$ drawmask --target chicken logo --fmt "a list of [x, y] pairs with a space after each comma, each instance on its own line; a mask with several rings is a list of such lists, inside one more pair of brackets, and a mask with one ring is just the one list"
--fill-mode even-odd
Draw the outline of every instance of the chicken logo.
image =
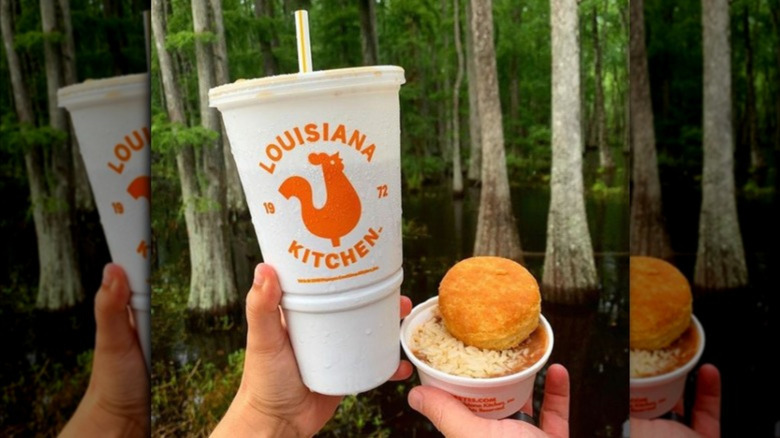
[[316, 166], [322, 166], [326, 193], [326, 201], [322, 207], [316, 208], [313, 204], [311, 184], [305, 179], [299, 176], [292, 176], [286, 179], [279, 187], [279, 192], [287, 199], [294, 197], [298, 198], [301, 204], [302, 221], [310, 233], [322, 238], [329, 239], [334, 247], [339, 247], [341, 238], [353, 230], [361, 217], [361, 204], [360, 199], [352, 184], [344, 173], [344, 164], [338, 152], [332, 155], [324, 153], [311, 153], [308, 158], [310, 163]]
[[150, 201], [150, 194], [151, 190], [150, 185], [150, 178], [147, 176], [139, 176], [132, 181], [127, 188], [127, 192], [131, 195], [133, 199], [138, 199], [144, 197]]

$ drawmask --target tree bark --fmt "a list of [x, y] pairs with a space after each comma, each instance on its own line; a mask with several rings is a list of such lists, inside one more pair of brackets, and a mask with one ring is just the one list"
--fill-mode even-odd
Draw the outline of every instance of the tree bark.
[[[263, 60], [264, 72], [264, 76], [269, 76], [276, 75], [278, 71], [278, 65], [272, 49], [278, 45], [273, 29], [267, 29], [267, 35], [261, 35], [260, 40], [260, 47]], [[273, 19], [273, 0], [255, 0], [255, 17], [261, 20], [265, 20], [269, 27]]]
[[[775, 84], [776, 84], [775, 91], [775, 116], [774, 149], [776, 157], [780, 152], [780, 86], [776, 85], [780, 83], [780, 44], [776, 44], [774, 48], [776, 65]], [[776, 2], [770, 2], [770, 14], [777, 41], [780, 41], [780, 2], [774, 1]], [[776, 178], [776, 187], [780, 182]]]
[[594, 5], [592, 12], [593, 39], [595, 54], [595, 111], [596, 133], [596, 141], [598, 146], [600, 163], [600, 167], [610, 172], [615, 167], [611, 152], [607, 140], [607, 133], [604, 94], [602, 67], [602, 51], [599, 34], [598, 17], [598, 11]]
[[[124, 45], [123, 40], [124, 32], [117, 32], [113, 27], [106, 27], [104, 36], [110, 52], [113, 67], [114, 75], [120, 75], [127, 71], [129, 62], [122, 49]], [[121, 17], [122, 13], [122, 2], [110, 0], [102, 0], [104, 16], [107, 20], [115, 20]]]
[[[622, 131], [622, 151], [625, 157], [631, 154], [631, 113], [630, 83], [629, 85], [629, 95], [627, 98], [625, 93], [620, 93], [623, 98], [622, 103], [624, 110], [622, 117], [623, 122]], [[630, 12], [627, 7], [620, 7], [620, 14], [621, 32], [631, 32], [629, 21]], [[631, 59], [631, 50], [629, 46], [629, 50], [626, 53], [626, 60], [630, 71]], [[627, 75], [626, 81], [631, 83], [631, 72], [629, 71]], [[644, 49], [644, 31], [642, 34], [642, 46]], [[647, 62], [645, 53], [645, 66]], [[647, 77], [647, 69], [645, 69], [645, 74]]]
[[579, 38], [577, 0], [550, 0], [552, 55], [552, 156], [551, 197], [547, 228], [546, 250], [542, 285], [546, 299], [555, 302], [571, 304], [586, 302], [591, 296], [588, 292], [597, 289], [597, 279], [585, 208], [582, 168], [582, 148]]
[[214, 32], [216, 37], [215, 43], [211, 46], [213, 53], [216, 85], [220, 85], [228, 83], [230, 79], [229, 75], [228, 58], [226, 43], [222, 9], [222, 0], [209, 0], [209, 3]]
[[[432, 154], [436, 156], [447, 157], [444, 159], [452, 163], [452, 158], [453, 148], [451, 135], [453, 126], [451, 112], [452, 102], [445, 98], [437, 100], [436, 111], [436, 148]], [[446, 96], [454, 84], [450, 82], [451, 70], [449, 67], [449, 57], [445, 55], [442, 61], [438, 60], [440, 55], [449, 53], [451, 44], [450, 40], [451, 36], [449, 32], [443, 32], [441, 39], [441, 46], [434, 48], [429, 45], [429, 54], [425, 56], [425, 59], [430, 59], [430, 65], [442, 65], [440, 71], [442, 75], [441, 79], [434, 81], [432, 85], [431, 94], [436, 95]], [[448, 0], [440, 0], [440, 16], [445, 17], [449, 15], [448, 7], [449, 3]], [[442, 179], [447, 179], [447, 169], [443, 168]]]
[[737, 288], [748, 284], [748, 275], [737, 213], [734, 174], [734, 143], [732, 125], [731, 65], [729, 35], [729, 0], [702, 0], [703, 52], [703, 122], [704, 162], [702, 180], [702, 204], [699, 225], [699, 237], [694, 279], [695, 286], [704, 290]]
[[[39, 280], [36, 307], [54, 310], [70, 307], [83, 299], [83, 292], [71, 228], [71, 214], [69, 202], [72, 198], [69, 176], [70, 153], [67, 144], [52, 144], [45, 153], [37, 147], [27, 147], [23, 153], [30, 192], [32, 213], [36, 232], [39, 267]], [[20, 124], [27, 128], [35, 128], [35, 119], [29, 94], [24, 82], [24, 76], [19, 58], [14, 46], [14, 35], [10, 0], [0, 0], [0, 22], [11, 81], [15, 108]], [[53, 28], [51, 11], [42, 11], [44, 32], [50, 32]], [[50, 45], [48, 57], [56, 55]], [[52, 87], [47, 83], [47, 90]]]
[[358, 0], [360, 19], [362, 51], [363, 61], [364, 65], [379, 65], [378, 50], [378, 41], [376, 27], [375, 0]]
[[518, 151], [516, 147], [518, 138], [520, 138], [521, 134], [517, 128], [519, 124], [519, 117], [520, 113], [519, 108], [520, 104], [519, 93], [519, 80], [518, 61], [517, 56], [512, 55], [510, 60], [509, 71], [509, 116], [511, 121], [509, 125], [509, 136], [513, 139], [510, 151], [517, 155]]
[[[45, 177], [41, 184], [48, 185], [47, 196], [40, 200], [44, 205], [34, 206], [39, 247], [40, 275], [39, 291], [36, 303], [37, 307], [53, 310], [69, 307], [84, 298], [72, 228], [74, 199], [73, 186], [73, 160], [70, 144], [67, 140], [65, 142], [51, 145], [49, 151], [44, 151], [42, 171], [34, 171], [32, 177]], [[44, 40], [44, 52], [50, 127], [66, 132], [68, 128], [64, 109], [58, 108], [57, 91], [62, 85], [62, 68], [63, 61], [59, 47], [52, 41]], [[55, 7], [51, 1], [40, 0], [43, 34], [50, 34], [58, 30]]]
[[469, 123], [469, 138], [470, 142], [469, 155], [469, 166], [467, 176], [469, 181], [481, 181], [481, 140], [480, 136], [481, 130], [478, 110], [477, 99], [476, 59], [473, 52], [473, 36], [471, 28], [472, 14], [471, 9], [470, 0], [466, 0], [466, 30], [465, 34], [466, 42], [466, 57], [468, 81]]
[[[198, 174], [203, 176], [200, 189], [201, 202], [205, 201], [206, 208], [190, 205], [185, 212], [185, 218], [189, 212], [188, 231], [190, 235], [190, 251], [192, 263], [191, 287], [188, 305], [191, 309], [208, 310], [224, 308], [234, 303], [237, 298], [237, 294], [232, 263], [230, 239], [226, 227], [226, 192], [224, 160], [222, 144], [205, 144], [196, 154]], [[220, 120], [216, 110], [208, 106], [208, 90], [215, 85], [215, 70], [212, 45], [196, 38], [195, 49], [197, 66], [201, 125], [213, 131], [220, 131]], [[196, 34], [202, 34], [210, 31], [207, 0], [192, 0], [193, 27]]]
[[[246, 229], [242, 224], [243, 218], [247, 217], [249, 212], [237, 169], [223, 121], [220, 114], [219, 118], [220, 136], [225, 168], [226, 197], [227, 207], [229, 212], [227, 226], [230, 233], [234, 276], [238, 288], [239, 279], [250, 278], [251, 274], [249, 263]], [[223, 0], [210, 0], [213, 21], [216, 32], [216, 43], [213, 47], [216, 61], [216, 69], [215, 73], [216, 85], [226, 84], [230, 81], [227, 49], [221, 4]]]
[[470, 25], [473, 37], [472, 42], [476, 65], [476, 72], [477, 103], [480, 119], [482, 146], [482, 185], [474, 251], [474, 255], [491, 255], [505, 257], [521, 262], [523, 258], [518, 230], [513, 212], [506, 166], [502, 118], [499, 95], [494, 44], [492, 10], [492, 0], [470, 0], [473, 15]]
[[460, 90], [462, 83], [464, 68], [464, 62], [460, 31], [460, 25], [459, 0], [453, 0], [453, 17], [454, 37], [457, 60], [457, 69], [455, 82], [453, 88], [452, 130], [453, 130], [452, 150], [453, 170], [453, 195], [459, 197], [463, 195], [463, 177], [461, 165], [460, 148], [460, 113], [459, 109], [460, 97]]
[[[214, 144], [199, 146], [199, 153], [190, 145], [181, 146], [176, 153], [177, 168], [182, 190], [182, 196], [190, 248], [190, 261], [191, 267], [189, 309], [212, 310], [223, 309], [235, 302], [237, 295], [230, 257], [230, 247], [225, 228], [225, 192], [222, 180], [224, 176], [221, 148]], [[152, 0], [152, 27], [159, 60], [166, 106], [171, 122], [187, 125], [186, 119], [173, 62], [165, 46], [165, 29], [163, 0]], [[204, 103], [203, 91], [208, 92], [213, 71], [205, 71], [209, 66], [210, 57], [204, 43], [199, 41], [195, 51], [198, 57], [201, 118], [202, 125], [211, 129], [218, 128], [217, 120]], [[205, 1], [193, 2], [193, 20], [196, 33], [205, 32], [207, 28]]]
[[[92, 193], [77, 138], [71, 125], [69, 114], [66, 114], [67, 123], [69, 130], [71, 142], [71, 150], [73, 163], [75, 208], [78, 210], [83, 211], [95, 211], [95, 206]], [[78, 81], [76, 64], [75, 47], [73, 39], [73, 34], [70, 10], [70, 0], [57, 0], [62, 16], [63, 43], [61, 48], [62, 52], [64, 72], [64, 85], [74, 84]]]
[[633, 150], [632, 172], [633, 186], [631, 193], [630, 244], [630, 254], [643, 255], [667, 259], [672, 255], [669, 237], [666, 229], [664, 216], [662, 210], [662, 196], [657, 161], [653, 115], [645, 41], [643, 0], [633, 0], [630, 5], [631, 11], [630, 50], [630, 116], [631, 138]]
[[[227, 206], [229, 211], [244, 215], [248, 213], [246, 202], [234, 159], [230, 147], [230, 143], [225, 131], [221, 116], [217, 116], [219, 120], [220, 139], [222, 143], [226, 180], [226, 186]], [[210, 0], [216, 38], [216, 44], [213, 45], [216, 71], [215, 72], [216, 85], [226, 84], [230, 81], [228, 63], [228, 58], [222, 12], [221, 0]]]
[[754, 66], [754, 61], [750, 27], [749, 10], [747, 2], [744, 7], [743, 22], [743, 34], [745, 39], [747, 88], [746, 107], [747, 136], [750, 149], [750, 161], [751, 171], [759, 173], [765, 166], [763, 157], [758, 140], [758, 133], [755, 89]]
[[[67, 131], [67, 124], [65, 118], [64, 110], [59, 108], [57, 100], [57, 91], [62, 85], [62, 58], [60, 52], [59, 46], [46, 37], [43, 44], [44, 48], [45, 69], [47, 89], [47, 96], [49, 123], [51, 127], [61, 131]], [[54, 3], [48, 0], [40, 0], [40, 5], [42, 28], [44, 35], [49, 35], [59, 31], [56, 18], [56, 11], [54, 7]]]
[[[520, 75], [519, 70], [520, 65], [519, 58], [515, 53], [511, 55], [509, 70], [509, 112], [510, 122], [508, 125], [508, 132], [511, 139], [509, 149], [515, 154], [522, 153], [518, 149], [519, 139], [526, 135], [520, 122], [520, 84], [519, 79]], [[523, 6], [519, 3], [513, 5], [510, 14], [513, 25], [517, 28], [521, 28], [523, 24], [522, 19]]]

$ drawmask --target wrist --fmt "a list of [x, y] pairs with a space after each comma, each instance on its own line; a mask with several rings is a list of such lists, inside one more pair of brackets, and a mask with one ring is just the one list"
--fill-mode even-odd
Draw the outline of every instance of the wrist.
[[213, 437], [257, 436], [267, 438], [295, 438], [304, 436], [295, 429], [288, 419], [268, 413], [254, 402], [250, 395], [239, 389], [239, 390], [225, 415], [211, 435]]
[[98, 397], [88, 391], [77, 407], [76, 411], [59, 435], [61, 437], [101, 436], [124, 437], [148, 437], [150, 432], [150, 420], [149, 415], [138, 415], [118, 413], [111, 409], [107, 409]]

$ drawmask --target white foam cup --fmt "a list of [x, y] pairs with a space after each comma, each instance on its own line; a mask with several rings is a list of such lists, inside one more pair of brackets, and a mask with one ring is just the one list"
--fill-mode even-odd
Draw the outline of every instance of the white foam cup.
[[149, 313], [151, 232], [150, 225], [150, 149], [149, 88], [148, 75], [144, 73], [83, 82], [58, 89], [58, 106], [67, 108], [71, 117], [112, 260], [124, 269], [132, 292], [131, 305], [134, 311], [140, 340], [148, 368], [150, 364], [150, 334], [149, 319], [140, 313]]
[[399, 299], [402, 268], [400, 139], [399, 89], [404, 80], [403, 68], [393, 66], [374, 66], [293, 74], [239, 81], [209, 90], [209, 104], [220, 110], [264, 260], [275, 268], [284, 294], [282, 304], [303, 382], [314, 391], [326, 394], [350, 394], [372, 389], [387, 380], [395, 371], [399, 362], [398, 331]]
[[553, 349], [553, 331], [544, 316], [540, 315], [540, 324], [547, 333], [548, 339], [545, 352], [541, 359], [528, 368], [517, 373], [493, 378], [476, 378], [452, 375], [434, 368], [415, 356], [410, 345], [413, 334], [420, 326], [434, 317], [434, 311], [438, 306], [438, 296], [425, 301], [414, 308], [410, 315], [405, 318], [401, 326], [401, 344], [407, 356], [417, 369], [422, 384], [432, 386], [446, 391], [465, 404], [472, 412], [481, 417], [491, 419], [500, 419], [505, 418], [519, 411], [532, 395], [536, 375], [546, 363]]
[[264, 259], [276, 269], [284, 293], [319, 295], [340, 292], [371, 285], [388, 278], [399, 270], [402, 264], [399, 90], [404, 80], [403, 69], [395, 66], [377, 66], [312, 72], [238, 81], [209, 91], [210, 105], [218, 108], [221, 113]]
[[697, 350], [693, 358], [682, 366], [668, 373], [649, 377], [630, 377], [630, 416], [642, 419], [650, 419], [658, 417], [670, 411], [683, 396], [687, 375], [698, 362], [703, 352], [705, 343], [705, 336], [702, 326], [696, 317], [692, 315], [692, 323], [697, 331], [698, 343]]
[[355, 394], [375, 388], [389, 379], [395, 373], [400, 361], [400, 350], [398, 342], [400, 303], [400, 288], [404, 273], [400, 270], [389, 278], [372, 286], [343, 293], [320, 296], [285, 294], [282, 299], [282, 306], [290, 337], [304, 384], [315, 392], [331, 395]]

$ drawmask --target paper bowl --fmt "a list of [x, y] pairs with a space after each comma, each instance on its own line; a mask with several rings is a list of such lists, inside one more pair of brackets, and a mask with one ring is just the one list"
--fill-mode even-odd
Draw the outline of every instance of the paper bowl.
[[410, 315], [406, 317], [401, 326], [401, 345], [407, 356], [417, 369], [422, 384], [439, 388], [451, 394], [466, 405], [472, 412], [481, 417], [491, 419], [505, 418], [520, 410], [532, 395], [536, 375], [546, 363], [552, 351], [554, 342], [553, 331], [544, 316], [540, 316], [540, 324], [546, 331], [548, 338], [546, 350], [541, 359], [527, 369], [514, 374], [492, 378], [476, 378], [452, 375], [434, 368], [416, 357], [410, 348], [411, 338], [416, 329], [433, 317], [433, 311], [438, 307], [438, 297], [434, 297], [415, 307]]
[[696, 329], [699, 342], [696, 353], [693, 358], [682, 366], [670, 372], [655, 376], [630, 378], [630, 416], [635, 418], [650, 419], [658, 417], [670, 411], [682, 396], [684, 391], [685, 381], [688, 374], [698, 362], [703, 352], [705, 343], [705, 336], [702, 326], [696, 317], [692, 315], [692, 323]]

